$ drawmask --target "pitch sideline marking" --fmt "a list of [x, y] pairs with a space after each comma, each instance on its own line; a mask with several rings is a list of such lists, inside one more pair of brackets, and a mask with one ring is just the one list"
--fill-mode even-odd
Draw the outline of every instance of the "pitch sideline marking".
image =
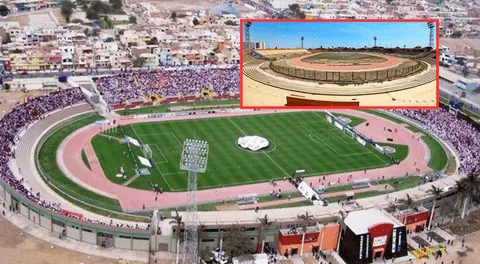
[[158, 149], [156, 150], [159, 150], [165, 161], [156, 161], [154, 160], [155, 165], [157, 163], [159, 163], [161, 164], [168, 163], [168, 161], [162, 150], [159, 148], [157, 144], [150, 144], [148, 145], [154, 146]]
[[[274, 164], [284, 172], [286, 176], [289, 176], [289, 174], [274, 160], [264, 151], [262, 149], [262, 153], [266, 155]], [[227, 119], [236, 127], [236, 128], [240, 130], [240, 132], [244, 134], [244, 135], [248, 135], [230, 118]]]

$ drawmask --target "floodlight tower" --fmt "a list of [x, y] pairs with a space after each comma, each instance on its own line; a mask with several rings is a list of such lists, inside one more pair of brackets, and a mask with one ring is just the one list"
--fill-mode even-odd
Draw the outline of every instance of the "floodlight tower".
[[250, 31], [250, 27], [252, 24], [252, 22], [246, 22], [245, 25], [245, 39], [247, 46], [246, 44], [245, 48], [250, 54], [251, 50], [251, 46]]
[[301, 47], [303, 50], [303, 44], [304, 38], [302, 35], [301, 40]]
[[184, 221], [185, 225], [184, 240], [184, 249], [183, 264], [198, 264], [198, 241], [197, 202], [197, 198], [196, 194], [197, 188], [197, 174], [205, 172], [207, 168], [209, 147], [208, 142], [200, 140], [186, 139], [184, 143], [180, 163], [180, 169], [188, 171], [188, 182], [187, 203], [186, 218]]
[[377, 38], [378, 37], [374, 36], [374, 47], [376, 47], [376, 44]]
[[429, 30], [430, 28], [430, 38], [429, 45], [432, 49], [434, 46], [434, 30], [435, 26], [433, 22], [429, 22], [427, 23]]

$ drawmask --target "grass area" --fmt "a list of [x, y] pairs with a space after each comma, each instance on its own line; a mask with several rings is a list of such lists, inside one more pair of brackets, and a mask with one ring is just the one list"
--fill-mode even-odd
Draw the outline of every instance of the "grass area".
[[367, 120], [357, 117], [348, 115], [332, 113], [334, 116], [339, 117], [344, 117], [349, 119], [352, 121], [348, 124], [352, 127], [354, 127], [366, 121]]
[[[386, 193], [390, 193], [387, 191], [372, 191], [368, 192], [358, 193], [354, 195], [354, 199], [359, 199], [371, 197], [381, 195]], [[346, 198], [346, 196], [345, 195], [341, 195], [343, 196], [331, 197], [325, 199], [330, 203], [332, 203], [340, 201], [344, 201]]]
[[296, 202], [292, 203], [284, 204], [279, 205], [271, 206], [262, 207], [262, 209], [273, 209], [288, 208], [295, 207], [308, 206], [313, 204], [309, 201], [302, 201], [300, 202]]
[[440, 171], [441, 170], [447, 165], [448, 159], [447, 154], [442, 146], [438, 141], [428, 134], [425, 134], [422, 138], [429, 148], [430, 150], [431, 156], [430, 160], [428, 164], [429, 167], [436, 171]]
[[[421, 137], [430, 149], [431, 157], [428, 166], [432, 169], [436, 171], [440, 171], [447, 166], [449, 160], [447, 154], [445, 150], [439, 142], [427, 133], [417, 127], [413, 125], [409, 124], [407, 128], [413, 132], [422, 132], [425, 134]], [[369, 113], [376, 115], [394, 122], [400, 124], [407, 123], [400, 119], [380, 111], [372, 110], [361, 110]]]
[[448, 174], [454, 173], [456, 170], [456, 160], [454, 156], [452, 155], [450, 156], [449, 156], [447, 168], [446, 167], [445, 173]]
[[[92, 212], [117, 218], [126, 220], [141, 221], [148, 221], [148, 218], [131, 215], [119, 214], [111, 212], [114, 211], [121, 212], [121, 208], [118, 200], [108, 198], [85, 189], [78, 185], [63, 174], [56, 161], [56, 152], [63, 140], [71, 133], [78, 129], [101, 119], [98, 115], [87, 114], [78, 118], [74, 121], [58, 129], [50, 135], [44, 143], [37, 149], [38, 153], [38, 161], [37, 166], [39, 170], [44, 172], [44, 176], [48, 178], [48, 183], [56, 187], [52, 189], [60, 195], [74, 204]], [[105, 211], [99, 208], [107, 209], [111, 211]]]
[[[370, 146], [365, 148], [327, 122], [324, 113], [312, 112], [295, 112], [260, 115], [163, 122], [134, 124], [124, 127], [125, 135], [138, 139], [144, 144], [148, 144], [152, 150], [152, 159], [155, 168], [150, 168], [151, 175], [137, 179], [128, 187], [150, 190], [155, 183], [167, 191], [185, 191], [187, 186], [186, 172], [179, 169], [179, 163], [183, 141], [188, 138], [203, 139], [209, 142], [209, 159], [208, 170], [198, 178], [198, 189], [204, 189], [262, 182], [272, 179], [281, 179], [292, 174], [298, 168], [306, 169], [306, 176], [376, 168], [392, 165], [390, 160]], [[107, 177], [113, 182], [119, 182], [115, 176], [120, 171], [120, 167], [133, 172], [134, 162], [127, 157], [121, 157], [126, 148], [124, 144], [97, 135], [92, 142]], [[243, 135], [257, 135], [265, 137], [270, 143], [269, 147], [261, 151], [253, 152], [242, 149], [236, 144], [238, 137]], [[132, 146], [134, 152], [139, 153], [138, 147]], [[127, 176], [133, 176], [127, 172]]]
[[88, 159], [84, 150], [82, 148], [82, 154], [81, 152], [82, 160], [83, 162], [88, 169], [91, 170], [91, 169]]
[[417, 176], [410, 176], [401, 178], [393, 179], [382, 180], [376, 181], [371, 183], [374, 184], [378, 184], [382, 185], [387, 184], [391, 185], [396, 191], [412, 188], [419, 185], [419, 183], [421, 184], [423, 183], [423, 179], [421, 177]]
[[118, 114], [123, 115], [141, 114], [160, 113], [165, 112], [171, 107], [182, 107], [180, 106], [192, 107], [213, 106], [217, 105], [226, 106], [232, 106], [239, 107], [240, 101], [238, 100], [214, 100], [212, 101], [201, 101], [179, 104], [165, 104], [154, 106], [140, 108], [134, 109], [128, 109], [116, 111]]
[[387, 143], [379, 143], [379, 145], [384, 146], [388, 146], [394, 148], [396, 151], [393, 153], [388, 154], [395, 159], [402, 161], [407, 157], [409, 152], [409, 148], [407, 145], [403, 145]]

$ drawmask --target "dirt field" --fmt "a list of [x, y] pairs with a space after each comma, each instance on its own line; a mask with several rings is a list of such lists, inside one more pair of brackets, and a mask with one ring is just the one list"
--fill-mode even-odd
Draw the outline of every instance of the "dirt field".
[[52, 245], [23, 232], [0, 215], [0, 246], [1, 258], [0, 263], [11, 264], [9, 263], [22, 264], [54, 264], [67, 263], [78, 264], [82, 263], [86, 264], [97, 263], [101, 264], [120, 263], [140, 263], [138, 262], [128, 262], [98, 257], [94, 256], [90, 256], [63, 248], [57, 247], [51, 248]]
[[26, 97], [29, 96], [33, 97], [38, 96], [47, 92], [48, 92], [48, 90], [38, 91], [40, 90], [33, 91], [26, 93], [19, 91], [6, 91], [2, 90], [1, 92], [0, 90], [0, 113], [3, 113], [5, 110], [5, 113], [9, 112], [11, 107], [17, 102], [22, 100]]
[[[162, 11], [167, 10], [171, 11], [184, 12], [191, 12], [198, 9], [208, 11], [214, 7], [223, 3], [223, 0], [203, 0], [199, 1], [191, 0], [185, 0], [181, 1], [175, 0], [164, 0], [160, 1], [154, 0], [137, 0], [133, 2], [148, 2]], [[242, 2], [238, 1], [234, 1], [233, 5], [238, 11], [243, 12], [252, 11], [246, 8]]]
[[465, 39], [467, 38], [462, 39], [442, 38], [440, 38], [440, 44], [443, 45], [450, 47], [453, 52], [462, 52], [464, 47], [468, 46], [475, 49], [480, 49], [480, 39]]
[[456, 235], [461, 236], [476, 232], [480, 230], [480, 211], [476, 211], [472, 213], [467, 217], [463, 219], [459, 219], [455, 221], [452, 223], [447, 223], [443, 225], [443, 228], [450, 230], [450, 232]]

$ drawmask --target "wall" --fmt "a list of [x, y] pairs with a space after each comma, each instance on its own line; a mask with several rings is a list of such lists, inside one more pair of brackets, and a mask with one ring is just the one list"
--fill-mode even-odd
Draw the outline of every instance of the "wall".
[[375, 71], [376, 70], [368, 71], [336, 72], [329, 71], [313, 70], [303, 69], [288, 65], [283, 59], [269, 64], [271, 69], [276, 72], [286, 75], [298, 78], [318, 81], [331, 82], [351, 82], [382, 81], [386, 81], [393, 78], [403, 77], [417, 72], [421, 67], [421, 63], [413, 61], [405, 62], [393, 68]]
[[[310, 242], [304, 242], [303, 253], [311, 253], [314, 247], [319, 247], [320, 250], [332, 250], [336, 249], [338, 241], [338, 237], [340, 229], [340, 224], [328, 224], [324, 226], [323, 224], [317, 224], [318, 231], [313, 232], [305, 234], [305, 241], [312, 241]], [[280, 232], [277, 246], [277, 250], [283, 255], [288, 249], [289, 255], [293, 247], [294, 248], [297, 248], [299, 254], [301, 252], [302, 244], [302, 234], [292, 235], [282, 235]]]

